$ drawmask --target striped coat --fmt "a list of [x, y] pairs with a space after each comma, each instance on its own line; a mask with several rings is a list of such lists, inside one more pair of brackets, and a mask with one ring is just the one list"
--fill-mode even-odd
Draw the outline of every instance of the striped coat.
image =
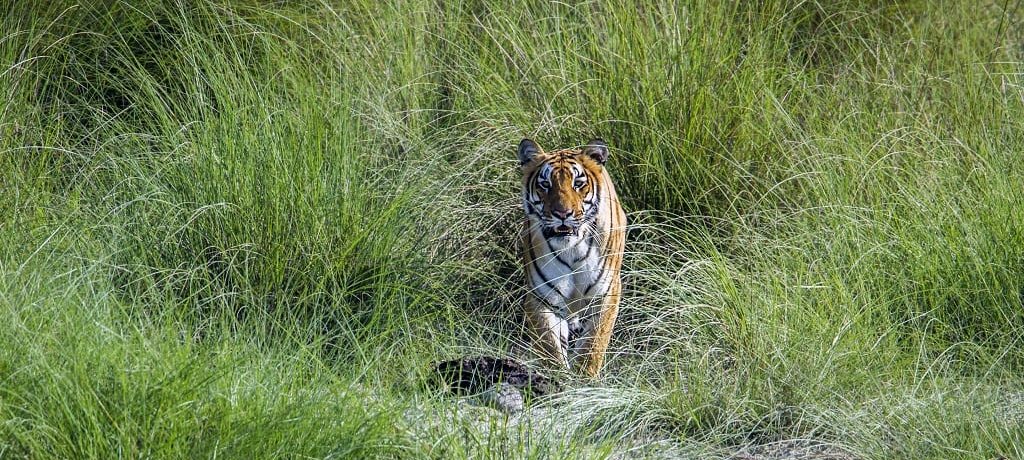
[[608, 147], [598, 138], [581, 148], [544, 152], [533, 140], [525, 139], [519, 145], [519, 157], [523, 174], [523, 205], [526, 216], [522, 237], [524, 269], [530, 290], [525, 303], [527, 326], [533, 337], [536, 349], [541, 356], [566, 369], [575, 367], [585, 375], [596, 376], [600, 372], [617, 314], [621, 291], [620, 271], [625, 243], [626, 218], [604, 164], [608, 156]]

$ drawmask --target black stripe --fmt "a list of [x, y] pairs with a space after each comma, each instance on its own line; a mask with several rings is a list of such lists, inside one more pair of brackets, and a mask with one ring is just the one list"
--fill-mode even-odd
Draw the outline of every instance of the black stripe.
[[549, 288], [554, 291], [565, 300], [568, 301], [569, 297], [565, 295], [558, 289], [554, 286], [550, 284], [550, 280], [545, 277], [542, 271], [537, 264], [537, 259], [533, 250], [533, 245], [531, 244], [528, 249], [531, 259], [531, 263], [537, 276], [543, 280], [543, 284], [548, 285]]
[[534, 196], [539, 198], [539, 194], [535, 192], [536, 180], [539, 175], [542, 168], [538, 166], [528, 177], [525, 186], [524, 195], [525, 193], [525, 200], [530, 206], [529, 213], [534, 215], [542, 219], [543, 217], [538, 207], [543, 203], [543, 200], [537, 199], [535, 201]]
[[584, 242], [590, 240], [592, 243], [591, 237], [588, 236], [587, 238], [580, 238], [580, 239], [573, 247], [574, 250], [578, 248], [578, 246]]
[[[543, 283], [543, 282], [538, 285], [533, 287], [530, 291], [531, 294], [540, 299], [549, 306], [553, 308], [557, 308], [546, 299], [546, 296], [541, 295], [541, 289], [547, 289], [551, 291], [559, 292], [551, 287], [547, 283]], [[535, 276], [543, 279], [543, 276], [533, 271], [529, 276], [531, 281], [536, 282]]]
[[[551, 248], [549, 239], [545, 237], [544, 239], [551, 253], [554, 253], [557, 260], [567, 268], [571, 269], [573, 268], [572, 264], [568, 263], [561, 257], [561, 253], [569, 251], [570, 248], [566, 248], [556, 252], [552, 246]], [[591, 237], [581, 238], [571, 247], [571, 251], [575, 251], [583, 242], [588, 240], [592, 243]], [[574, 260], [573, 264], [578, 263], [584, 258], [589, 255], [590, 250], [588, 248], [588, 252], [581, 258], [578, 258]]]
[[551, 246], [550, 242], [547, 238], [543, 238], [543, 240], [545, 247], [546, 248], [544, 252], [545, 254], [549, 253], [554, 252], [554, 248]]
[[539, 170], [534, 170], [528, 177], [525, 183], [525, 188], [524, 192], [529, 196], [534, 195], [533, 188], [536, 182], [536, 178]]
[[539, 218], [543, 218], [537, 207], [542, 204], [542, 200], [532, 200], [528, 199], [524, 201], [527, 206], [527, 213], [538, 217]]
[[587, 289], [584, 293], [584, 297], [585, 296], [589, 295], [591, 291], [595, 286], [599, 285], [607, 266], [607, 263], [602, 263], [600, 272], [591, 285]]
[[539, 174], [540, 168], [538, 167], [532, 172], [531, 173], [526, 182], [526, 186], [528, 189], [532, 189], [533, 184], [535, 184], [537, 175]]
[[[571, 269], [573, 267], [561, 257], [561, 253], [567, 251], [564, 249], [557, 251], [551, 246], [550, 239], [544, 237], [544, 241], [549, 253], [553, 254], [556, 260], [567, 268]], [[578, 246], [579, 242], [572, 248], [574, 249]]]
[[556, 260], [567, 268], [572, 269], [572, 265], [570, 265], [567, 261], [563, 260], [560, 254], [556, 253], [555, 258]]
[[578, 263], [583, 260], [589, 257], [590, 255], [593, 251], [596, 246], [594, 243], [592, 238], [587, 238], [590, 240], [590, 244], [586, 253], [575, 261], [574, 263]]
[[[600, 209], [601, 201], [601, 190], [599, 182], [594, 181], [589, 194], [590, 200], [585, 200], [585, 203], [590, 204], [590, 208], [585, 211], [584, 220], [590, 220], [594, 218]], [[590, 175], [589, 170], [587, 175]]]
[[[584, 294], [584, 296], [588, 295], [593, 288], [599, 284], [609, 263], [607, 259], [602, 261], [601, 270], [592, 285], [588, 287]], [[607, 257], [607, 253], [606, 255], [602, 257]], [[609, 235], [610, 237], [614, 235]], [[611, 244], [611, 241], [608, 242]]]

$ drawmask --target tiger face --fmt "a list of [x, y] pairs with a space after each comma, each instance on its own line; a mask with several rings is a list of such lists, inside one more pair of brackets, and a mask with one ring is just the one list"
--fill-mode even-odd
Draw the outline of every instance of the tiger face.
[[523, 191], [523, 206], [527, 216], [538, 224], [545, 239], [579, 236], [581, 230], [593, 223], [601, 205], [599, 189], [603, 166], [608, 157], [608, 146], [600, 139], [594, 139], [584, 147], [545, 152], [532, 140], [523, 138], [518, 149], [518, 155], [524, 176]]

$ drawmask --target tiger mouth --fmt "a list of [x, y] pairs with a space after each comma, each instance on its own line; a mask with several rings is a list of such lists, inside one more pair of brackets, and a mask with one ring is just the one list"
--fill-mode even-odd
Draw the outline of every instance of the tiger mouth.
[[558, 226], [545, 228], [544, 233], [546, 237], [561, 236], [559, 237], [570, 236], [578, 236], [578, 227], [573, 227], [566, 225], [560, 225]]

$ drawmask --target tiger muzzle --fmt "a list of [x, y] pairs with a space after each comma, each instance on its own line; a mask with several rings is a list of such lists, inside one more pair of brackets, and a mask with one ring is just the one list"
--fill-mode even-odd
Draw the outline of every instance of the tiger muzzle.
[[552, 220], [552, 224], [545, 229], [545, 237], [560, 236], [574, 236], [578, 235], [580, 223], [574, 216], [574, 211], [555, 205], [551, 211]]

